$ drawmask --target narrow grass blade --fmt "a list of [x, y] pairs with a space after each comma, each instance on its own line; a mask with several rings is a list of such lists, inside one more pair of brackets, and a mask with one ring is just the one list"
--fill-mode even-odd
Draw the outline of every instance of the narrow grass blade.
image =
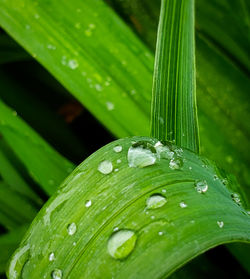
[[[188, 261], [212, 247], [224, 243], [237, 241], [250, 242], [250, 219], [246, 211], [241, 206], [238, 200], [232, 199], [232, 192], [221, 182], [222, 178], [216, 167], [207, 160], [188, 150], [182, 150], [170, 144], [162, 147], [156, 139], [137, 137], [114, 141], [94, 153], [76, 169], [65, 181], [57, 192], [40, 211], [13, 257], [7, 274], [11, 279], [14, 274], [22, 274], [23, 278], [34, 278], [48, 277], [57, 273], [66, 278], [134, 278], [135, 273], [137, 278], [165, 278]], [[179, 159], [178, 168], [173, 162]], [[128, 237], [123, 239], [120, 235]], [[205, 162], [206, 168], [202, 167]]]
[[31, 177], [42, 187], [47, 194], [52, 194], [65, 177], [71, 172], [74, 166], [51, 147], [33, 130], [9, 108], [0, 100], [0, 132], [22, 162], [26, 167], [29, 172]]
[[194, 33], [194, 0], [172, 1], [162, 0], [162, 4], [158, 30], [153, 85], [151, 124], [151, 135], [164, 141], [165, 140], [175, 141], [177, 145], [187, 148], [195, 152], [199, 151], [198, 127], [195, 86], [195, 66]]

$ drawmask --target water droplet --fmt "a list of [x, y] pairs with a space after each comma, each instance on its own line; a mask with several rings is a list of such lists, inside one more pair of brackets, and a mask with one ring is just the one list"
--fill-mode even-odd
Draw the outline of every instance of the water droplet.
[[113, 230], [114, 232], [119, 230], [118, 226], [117, 228], [116, 226]]
[[160, 230], [158, 233], [159, 236], [162, 236], [163, 234], [162, 230], [161, 232]]
[[95, 84], [95, 89], [98, 91], [102, 91], [103, 89], [101, 85], [99, 84]]
[[113, 172], [118, 172], [120, 170], [117, 168], [113, 170], [115, 171]]
[[175, 148], [175, 150], [174, 150], [177, 156], [182, 157], [183, 155], [183, 149], [181, 148]]
[[228, 186], [228, 180], [225, 178], [220, 181], [226, 186], [227, 184]]
[[26, 30], [30, 30], [31, 26], [30, 28], [30, 25], [25, 25]]
[[203, 181], [199, 181], [195, 183], [195, 188], [198, 193], [203, 193], [207, 192], [208, 188], [208, 185], [206, 181], [205, 180]]
[[186, 203], [182, 201], [183, 202], [179, 202], [181, 203], [179, 204], [181, 208], [186, 208], [187, 206], [187, 204]]
[[56, 50], [56, 46], [52, 45], [53, 44], [49, 44], [48, 43], [47, 48], [51, 50]]
[[156, 151], [154, 147], [149, 143], [145, 142], [144, 142], [135, 143], [135, 144], [129, 148], [127, 157], [128, 159], [129, 167], [136, 167], [141, 168], [155, 164], [157, 157]]
[[135, 95], [136, 93], [136, 89], [135, 91], [134, 89], [130, 91], [131, 95]]
[[38, 14], [36, 14], [34, 15], [35, 19], [39, 19], [40, 17], [40, 15]]
[[114, 104], [111, 102], [106, 102], [106, 106], [109, 111], [114, 110]]
[[167, 200], [165, 197], [159, 194], [155, 194], [151, 196], [146, 200], [146, 205], [147, 209], [154, 209], [159, 208], [166, 204]]
[[164, 146], [159, 140], [154, 146], [157, 152], [158, 157], [164, 159], [172, 159], [174, 156], [174, 152], [170, 150], [168, 146]]
[[113, 258], [118, 259], [123, 259], [127, 257], [133, 250], [135, 246], [137, 238], [137, 237], [134, 231], [130, 230], [121, 230], [112, 234], [108, 241], [108, 243], [107, 248], [109, 253]]
[[241, 205], [241, 201], [240, 196], [238, 193], [232, 193], [231, 196], [232, 199], [236, 204]]
[[55, 259], [55, 254], [53, 252], [49, 254], [49, 261], [54, 261]]
[[180, 158], [172, 158], [169, 163], [169, 168], [173, 170], [176, 170], [180, 169], [183, 164], [183, 160]]
[[218, 176], [216, 175], [214, 175], [213, 178], [214, 182], [216, 180], [218, 180]]
[[51, 277], [54, 279], [61, 279], [63, 274], [62, 275], [62, 271], [59, 269], [54, 269], [51, 274]]
[[162, 193], [166, 193], [166, 189], [162, 189]]
[[224, 222], [222, 221], [217, 221], [217, 226], [218, 224], [219, 228], [223, 228], [224, 224]]
[[76, 225], [73, 221], [73, 223], [69, 224], [67, 227], [68, 234], [71, 235], [75, 234], [75, 233], [77, 229]]
[[153, 216], [149, 217], [153, 220], [155, 219], [155, 216], [151, 215]]
[[69, 69], [70, 68], [73, 70], [77, 68], [78, 68], [79, 65], [77, 60], [73, 59], [70, 59], [68, 62]]
[[108, 174], [112, 172], [113, 168], [112, 162], [108, 161], [109, 160], [105, 160], [101, 162], [98, 167], [98, 171], [104, 174]]
[[85, 207], [87, 208], [91, 206], [92, 205], [92, 201], [91, 200], [87, 200], [85, 203]]
[[122, 146], [118, 145], [119, 146], [115, 146], [113, 149], [114, 151], [118, 153], [122, 151]]
[[122, 161], [119, 159], [117, 159], [117, 163], [120, 164]]
[[193, 167], [189, 166], [189, 170], [192, 170], [192, 168]]

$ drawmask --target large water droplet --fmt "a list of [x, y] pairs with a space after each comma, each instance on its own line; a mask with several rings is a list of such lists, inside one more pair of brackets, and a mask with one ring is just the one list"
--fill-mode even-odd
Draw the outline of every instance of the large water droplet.
[[195, 188], [198, 193], [203, 193], [207, 192], [208, 188], [208, 185], [206, 181], [205, 180], [203, 181], [199, 181], [195, 183]]
[[150, 143], [146, 142], [139, 142], [134, 144], [129, 148], [127, 157], [128, 159], [129, 167], [136, 167], [141, 168], [155, 164], [157, 157], [156, 151], [155, 149]]
[[73, 221], [73, 223], [69, 224], [67, 227], [68, 234], [71, 235], [75, 234], [75, 233], [77, 229], [76, 225]]
[[134, 231], [130, 230], [120, 230], [112, 234], [108, 241], [108, 245], [107, 248], [109, 253], [113, 258], [118, 259], [123, 259], [127, 257], [133, 250], [135, 246], [137, 238], [137, 237]]
[[151, 196], [146, 200], [146, 205], [147, 209], [154, 209], [159, 208], [166, 204], [167, 200], [163, 195], [157, 194], [155, 194]]
[[54, 279], [61, 279], [63, 274], [62, 275], [62, 271], [59, 269], [54, 269], [51, 274], [51, 277]]
[[108, 161], [109, 160], [105, 160], [101, 162], [98, 167], [98, 171], [104, 174], [108, 174], [112, 172], [113, 168], [112, 162]]

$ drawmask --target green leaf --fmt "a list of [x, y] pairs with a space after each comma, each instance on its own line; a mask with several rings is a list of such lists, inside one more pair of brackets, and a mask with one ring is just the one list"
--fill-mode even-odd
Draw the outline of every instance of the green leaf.
[[197, 110], [196, 105], [195, 80], [194, 19], [194, 0], [176, 1], [171, 1], [163, 0], [161, 10], [158, 31], [156, 51], [153, 85], [151, 125], [151, 135], [164, 141], [165, 140], [175, 141], [177, 145], [187, 148], [197, 153], [199, 149]]
[[17, 251], [13, 256], [9, 268], [8, 275], [11, 279], [15, 273], [25, 278], [35, 278], [48, 277], [52, 274], [62, 274], [64, 278], [86, 278], [91, 277], [100, 278], [134, 278], [136, 273], [136, 278], [164, 278], [191, 259], [212, 247], [224, 243], [237, 241], [250, 242], [250, 218], [237, 200], [221, 181], [221, 175], [212, 163], [190, 151], [181, 149], [169, 144], [163, 147], [156, 139], [135, 137], [113, 142], [94, 153], [76, 169], [65, 181], [36, 217]]
[[66, 175], [72, 171], [73, 165], [58, 153], [50, 146], [33, 130], [9, 108], [0, 100], [0, 132], [19, 158], [26, 167], [30, 175], [48, 194], [52, 194], [66, 176]]
[[[70, 3], [65, 0], [59, 2], [51, 1], [46, 2], [42, 1], [34, 2], [30, 0], [21, 1], [11, 0], [7, 2], [0, 0], [0, 23], [2, 27], [44, 66], [96, 117], [117, 136], [138, 135], [149, 135], [150, 91], [152, 81], [153, 59], [148, 50], [133, 33], [106, 4], [98, 0], [75, 0]], [[128, 124], [124, 123], [124, 118]], [[129, 114], [127, 109], [129, 106]]]

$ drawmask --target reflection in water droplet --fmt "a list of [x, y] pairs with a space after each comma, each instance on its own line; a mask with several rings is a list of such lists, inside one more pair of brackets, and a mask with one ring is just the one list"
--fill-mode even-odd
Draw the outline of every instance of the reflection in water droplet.
[[118, 146], [120, 145], [116, 146], [113, 148], [114, 151], [118, 153], [122, 151], [122, 146]]
[[180, 169], [183, 164], [183, 160], [180, 158], [172, 158], [169, 163], [169, 168], [173, 170], [176, 170]]
[[146, 200], [146, 205], [147, 209], [154, 209], [159, 208], [166, 204], [167, 200], [165, 197], [159, 194], [155, 194], [151, 196]]
[[92, 201], [91, 200], [87, 200], [85, 203], [85, 207], [87, 208], [91, 206], [92, 205]]
[[157, 157], [155, 148], [149, 143], [145, 142], [139, 143], [141, 142], [133, 144], [134, 145], [129, 148], [127, 156], [129, 165], [129, 167], [132, 167], [137, 168], [135, 167], [141, 168], [155, 164], [156, 160]]
[[181, 208], [186, 208], [187, 206], [187, 204], [186, 203], [182, 201], [183, 202], [179, 202], [181, 203], [179, 204]]
[[109, 160], [105, 160], [101, 162], [98, 167], [98, 171], [104, 174], [108, 174], [112, 172], [113, 168], [112, 162], [108, 161]]
[[55, 254], [53, 252], [49, 254], [49, 261], [54, 261], [55, 257]]
[[199, 181], [195, 183], [195, 188], [198, 193], [203, 193], [207, 192], [208, 188], [208, 185], [206, 181], [205, 180], [203, 181]]
[[238, 193], [232, 193], [231, 196], [232, 199], [236, 204], [241, 205], [241, 201], [240, 196]]
[[222, 221], [217, 221], [217, 226], [218, 224], [219, 228], [223, 228], [224, 224], [224, 222]]
[[62, 277], [62, 271], [59, 269], [54, 269], [51, 274], [51, 277], [54, 279], [61, 279]]
[[73, 223], [69, 224], [67, 227], [68, 234], [71, 235], [75, 234], [75, 233], [77, 229], [76, 225], [73, 221]]
[[130, 230], [121, 230], [112, 234], [108, 241], [108, 243], [107, 248], [109, 253], [113, 258], [118, 259], [123, 259], [127, 257], [133, 250], [135, 246], [137, 238], [137, 237], [134, 231]]
[[168, 146], [163, 145], [159, 140], [154, 146], [156, 150], [158, 157], [162, 159], [172, 159], [174, 156], [174, 152], [170, 150]]

